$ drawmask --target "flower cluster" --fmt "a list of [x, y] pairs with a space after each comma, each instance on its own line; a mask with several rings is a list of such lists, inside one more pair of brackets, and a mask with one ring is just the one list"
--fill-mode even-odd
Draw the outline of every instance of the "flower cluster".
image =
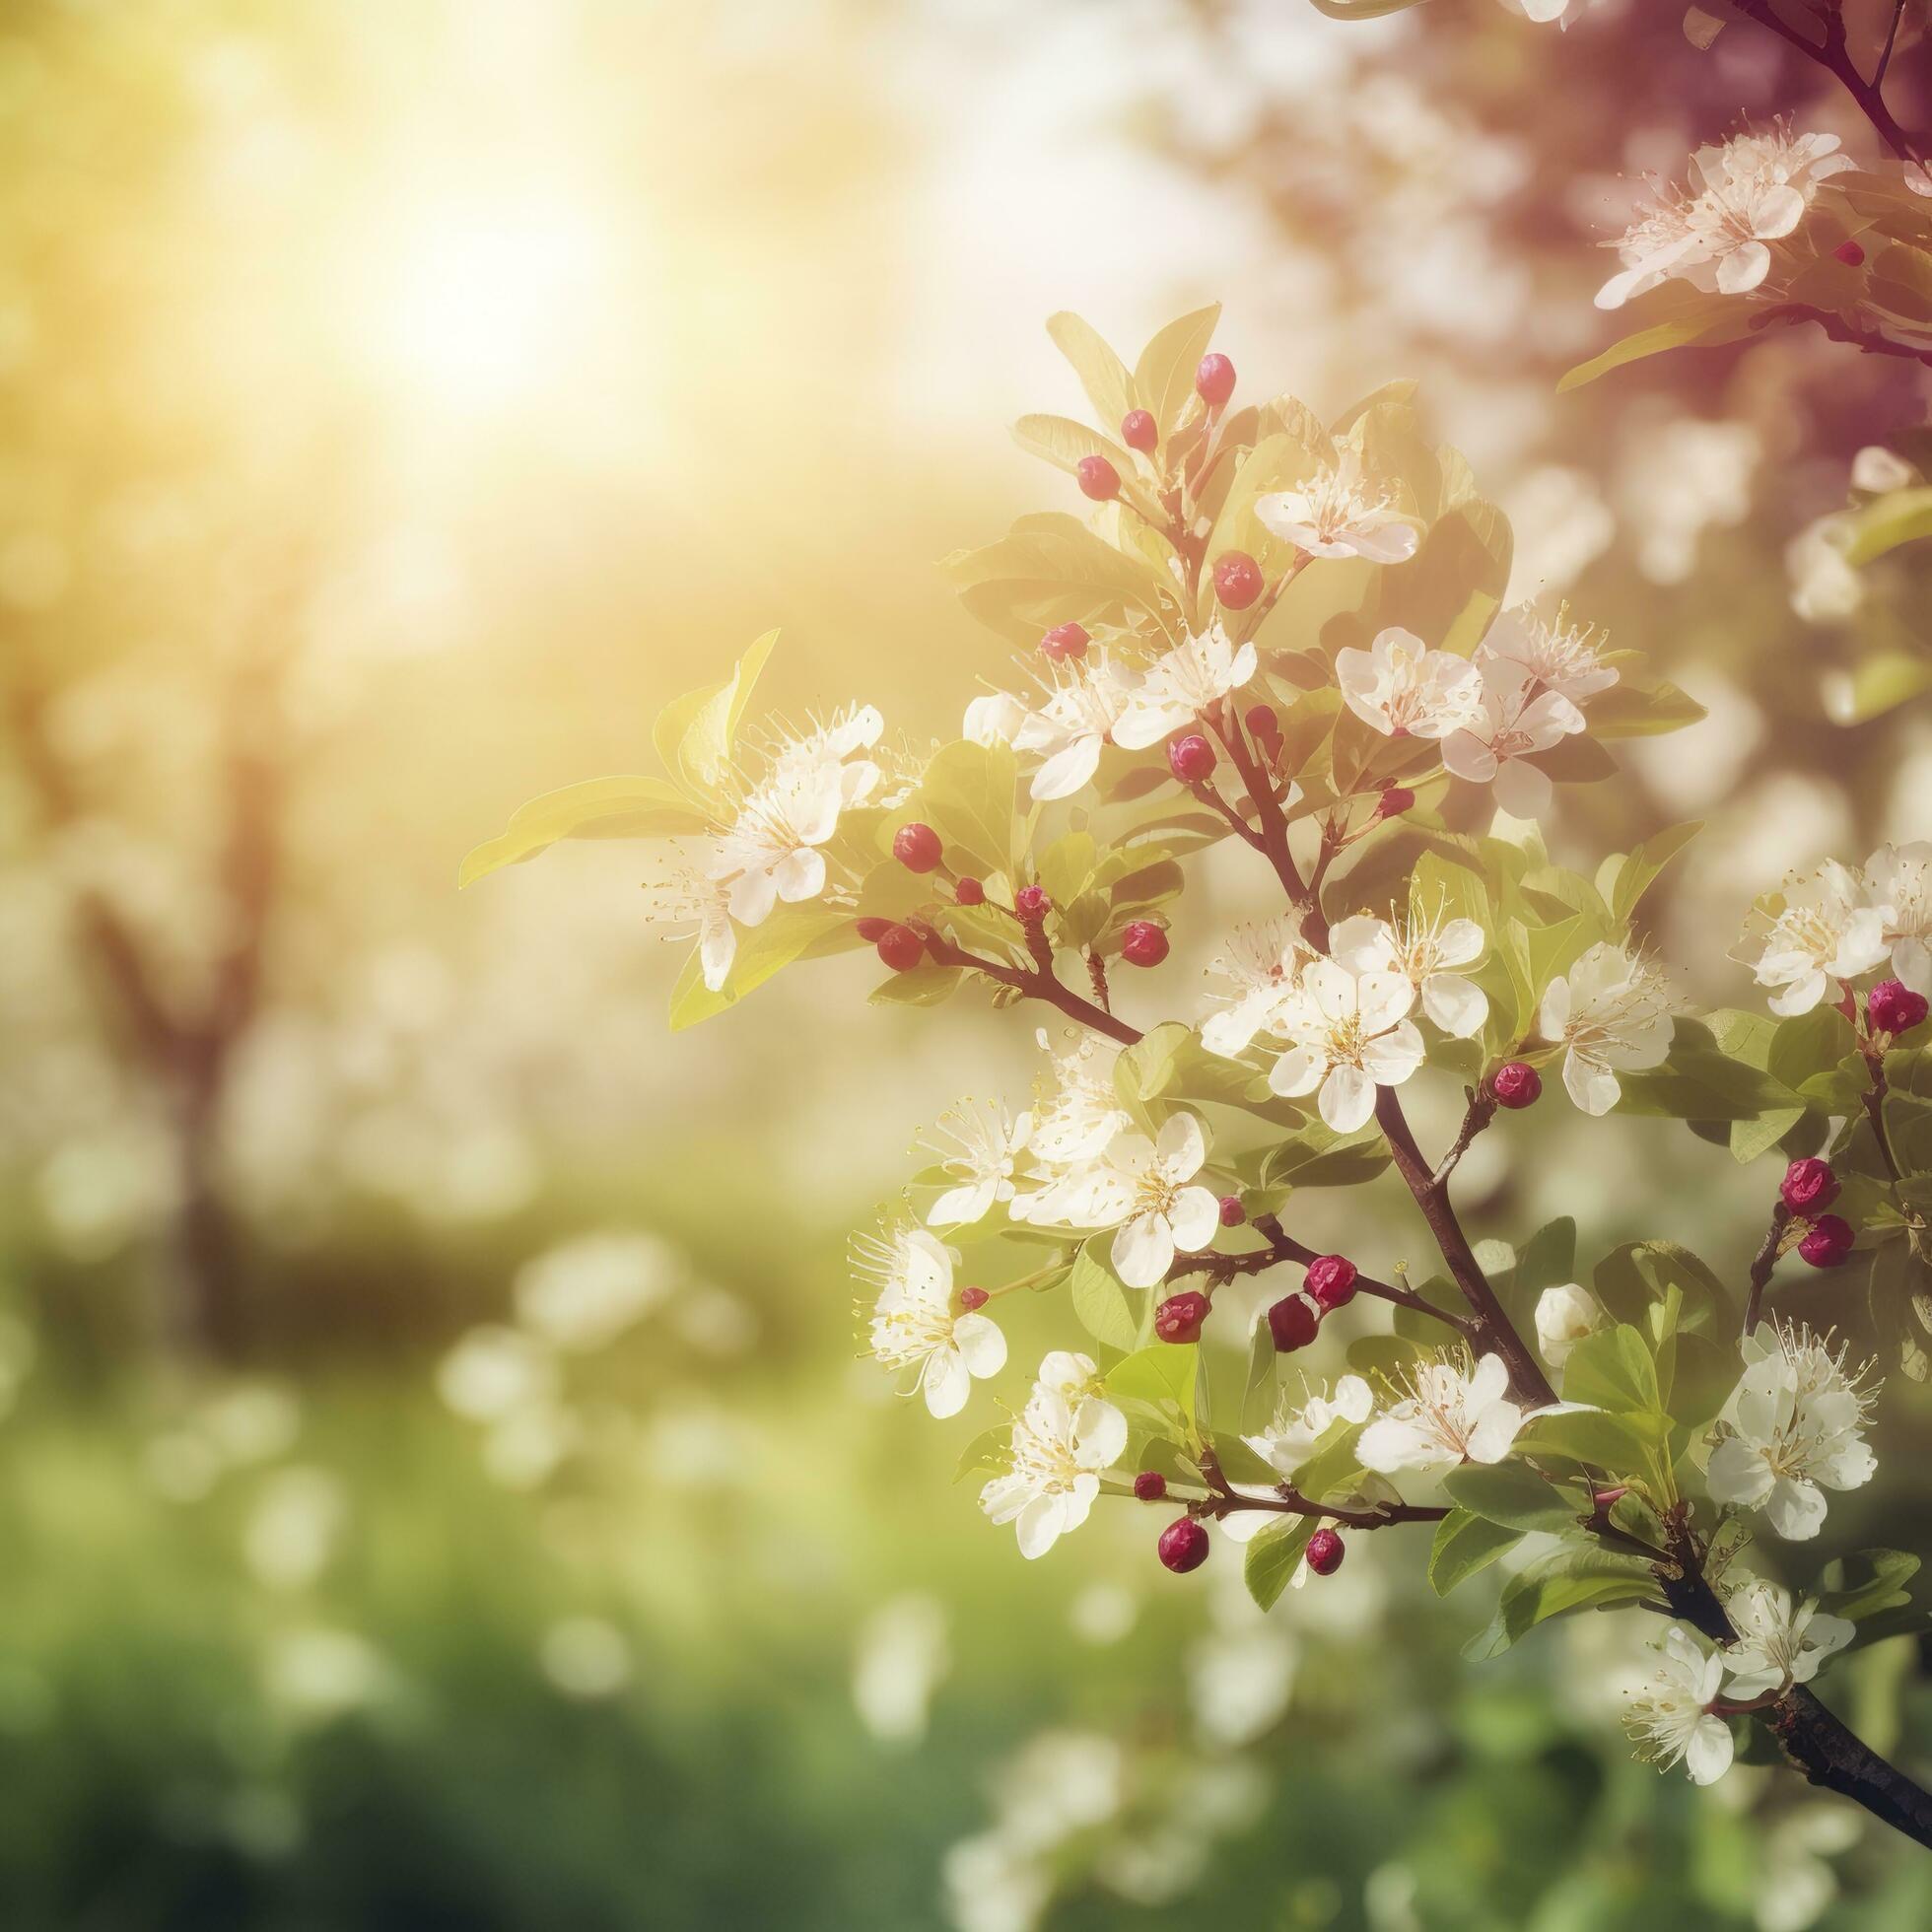
[[1629, 1701], [1625, 1719], [1642, 1755], [1666, 1769], [1681, 1761], [1695, 1784], [1712, 1784], [1731, 1767], [1735, 1744], [1721, 1705], [1720, 1690], [1728, 1675], [1733, 1699], [1774, 1697], [1812, 1679], [1825, 1659], [1850, 1642], [1856, 1627], [1844, 1619], [1821, 1613], [1814, 1599], [1794, 1605], [1790, 1591], [1762, 1579], [1750, 1579], [1727, 1599], [1725, 1608], [1736, 1637], [1710, 1652], [1703, 1651], [1695, 1634], [1679, 1623], [1671, 1626], [1651, 1649], [1653, 1667], [1645, 1685]]
[[1719, 146], [1699, 148], [1690, 165], [1694, 191], [1667, 193], [1615, 243], [1624, 267], [1598, 291], [1597, 307], [1612, 310], [1669, 279], [1679, 278], [1703, 291], [1745, 295], [1763, 284], [1773, 265], [1770, 243], [1789, 238], [1802, 222], [1822, 180], [1854, 166], [1834, 135], [1795, 135], [1780, 125], [1764, 133], [1744, 131]]
[[[1918, 841], [1880, 847], [1859, 869], [1833, 860], [1756, 903], [1735, 957], [1751, 966], [1760, 985], [1771, 989], [1767, 1004], [1778, 1015], [1794, 1017], [1849, 991], [1849, 983], [1889, 967], [1897, 983], [1915, 1000], [1918, 1018], [1923, 1019], [1926, 999], [1932, 996], [1932, 842]], [[1894, 1012], [1915, 1010], [1910, 1000]], [[1886, 1031], [1905, 1031], [1914, 1021]]]
[[1787, 1540], [1807, 1540], [1819, 1534], [1828, 1511], [1824, 1490], [1847, 1491], [1871, 1481], [1877, 1461], [1863, 1433], [1876, 1398], [1867, 1367], [1847, 1368], [1845, 1347], [1830, 1348], [1807, 1327], [1763, 1324], [1741, 1344], [1747, 1368], [1721, 1414], [1721, 1438], [1711, 1455], [1706, 1479], [1714, 1502], [1761, 1511], [1773, 1533]]
[[[1724, 1599], [1711, 1526], [1758, 1514], [1786, 1543], [1817, 1536], [1828, 1495], [1871, 1481], [1874, 1382], [1838, 1340], [1762, 1311], [1786, 1253], [1824, 1269], [1865, 1252], [1921, 1269], [1920, 1027], [1932, 973], [1932, 844], [1884, 847], [1859, 870], [1835, 864], [1759, 905], [1744, 955], [1787, 1019], [1834, 998], [1856, 1030], [1688, 1011], [1641, 936], [1641, 899], [1696, 828], [1676, 826], [1586, 874], [1552, 862], [1541, 827], [1562, 780], [1613, 768], [1608, 741], [1690, 723], [1698, 709], [1568, 612], [1499, 606], [1511, 546], [1457, 456], [1425, 446], [1406, 391], [1380, 393], [1327, 428], [1288, 396], [1235, 410], [1233, 364], [1207, 349], [1212, 310], [1164, 329], [1132, 371], [1072, 316], [1053, 323], [1103, 423], [1028, 417], [1019, 438], [1070, 474], [1087, 508], [1024, 518], [1005, 539], [946, 560], [972, 613], [1027, 656], [1025, 673], [973, 699], [957, 740], [888, 761], [869, 707], [745, 754], [734, 729], [756, 664], [674, 708], [660, 735], [672, 781], [615, 780], [528, 807], [478, 863], [487, 870], [566, 835], [674, 837], [700, 956], [673, 1004], [680, 1024], [719, 1009], [792, 960], [871, 944], [887, 972], [873, 1000], [920, 1007], [969, 993], [1057, 1010], [1028, 1105], [960, 1101], [929, 1131], [903, 1200], [852, 1247], [866, 1352], [936, 1417], [954, 1417], [1008, 1365], [995, 1298], [1030, 1289], [1087, 1340], [1047, 1353], [1016, 1411], [966, 1448], [984, 1513], [1038, 1558], [1108, 1494], [1167, 1506], [1156, 1558], [1184, 1577], [1231, 1543], [1257, 1604], [1338, 1571], [1355, 1535], [1437, 1524], [1430, 1579], [1444, 1593], [1531, 1535], [1506, 1572], [1490, 1649], [1570, 1609], [1690, 1601], [1719, 1648], [1673, 1628], [1630, 1718], [1645, 1751], [1706, 1782], [1730, 1762], [1725, 1676], [1742, 1701], [1786, 1699], [1851, 1632], [1831, 1608], [1754, 1579]], [[1748, 1161], [1786, 1141], [1789, 1159], [1740, 1312], [1725, 1276], [1669, 1240], [1631, 1243], [1586, 1268], [1567, 1216], [1521, 1244], [1471, 1243], [1448, 1200], [1453, 1172], [1478, 1134], [1515, 1135], [1556, 1071], [1579, 1112], [1673, 1115]], [[1636, 247], [1631, 269], [1753, 287], [1833, 154], [1779, 132], [1702, 155], [1681, 248]], [[1126, 983], [1156, 986], [1191, 857], [1220, 845], [1272, 889], [1272, 909], [1226, 934], [1195, 1014], [1137, 1023]], [[1401, 1182], [1442, 1255], [1442, 1272], [1388, 1279], [1303, 1241], [1302, 1193], [1381, 1182]], [[1425, 1154], [1405, 1113], [1407, 1087], [1431, 1072], [1463, 1089], [1463, 1126], [1441, 1156]], [[1288, 1396], [1279, 1359], [1321, 1342], [1342, 1373]], [[1379, 1207], [1355, 1222], [1364, 1250], [1386, 1226]], [[1247, 1330], [1246, 1367], [1215, 1359]]]

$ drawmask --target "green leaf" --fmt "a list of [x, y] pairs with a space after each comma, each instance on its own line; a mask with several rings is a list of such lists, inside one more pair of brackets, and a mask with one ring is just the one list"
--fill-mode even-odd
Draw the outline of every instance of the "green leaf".
[[1278, 1523], [1268, 1525], [1246, 1547], [1244, 1558], [1244, 1580], [1255, 1603], [1265, 1611], [1272, 1608], [1287, 1585], [1317, 1525], [1316, 1518], [1284, 1516]]
[[1655, 1311], [1675, 1290], [1679, 1298], [1678, 1323], [1690, 1329], [1731, 1331], [1735, 1325], [1731, 1296], [1716, 1275], [1689, 1249], [1668, 1240], [1625, 1243], [1601, 1260], [1593, 1274], [1593, 1288], [1615, 1320], [1656, 1334]]
[[1559, 394], [1588, 383], [1627, 364], [1668, 350], [1699, 342], [1710, 344], [1737, 339], [1751, 332], [1752, 318], [1747, 306], [1721, 295], [1705, 295], [1683, 304], [1677, 313], [1624, 337], [1594, 358], [1569, 370], [1556, 384]]
[[931, 1006], [942, 1003], [957, 991], [965, 975], [961, 968], [926, 963], [903, 972], [896, 972], [872, 990], [868, 998], [870, 1003]]
[[1093, 1236], [1082, 1245], [1071, 1269], [1070, 1291], [1075, 1317], [1092, 1337], [1103, 1346], [1126, 1353], [1134, 1350], [1139, 1338], [1140, 1313], [1097, 1249], [1104, 1243], [1111, 1244], [1111, 1235]]
[[752, 690], [780, 635], [775, 629], [756, 640], [734, 666], [731, 677], [722, 684], [685, 695], [664, 709], [654, 725], [654, 742], [668, 773], [702, 795], [716, 795], [729, 770], [736, 729]]
[[1058, 311], [1045, 324], [1051, 338], [1077, 375], [1101, 424], [1118, 428], [1124, 418], [1136, 405], [1130, 375], [1116, 354], [1092, 326], [1073, 311]]
[[1701, 829], [1701, 821], [1690, 821], [1670, 828], [1637, 846], [1630, 854], [1609, 858], [1598, 872], [1597, 885], [1609, 905], [1613, 919], [1621, 927], [1626, 927], [1640, 899], [1673, 859], [1686, 848]]
[[1153, 414], [1163, 439], [1173, 431], [1194, 395], [1195, 375], [1200, 361], [1207, 352], [1221, 310], [1218, 302], [1183, 315], [1160, 329], [1144, 348], [1134, 371], [1134, 388], [1142, 405]]
[[1846, 561], [1856, 568], [1905, 543], [1932, 536], [1932, 487], [1921, 486], [1885, 493], [1851, 515], [1848, 538], [1843, 547]]
[[669, 1030], [680, 1031], [727, 1009], [820, 940], [849, 925], [848, 916], [839, 912], [787, 907], [777, 911], [760, 926], [740, 934], [731, 970], [724, 988], [716, 993], [704, 986], [701, 961], [695, 949], [689, 957], [670, 997]]
[[928, 764], [917, 796], [916, 814], [933, 827], [947, 847], [955, 847], [973, 856], [986, 870], [1004, 871], [1011, 865], [1017, 759], [1008, 745], [984, 746], [964, 739], [942, 747]]
[[1491, 1623], [1465, 1645], [1463, 1655], [1472, 1661], [1483, 1661], [1500, 1654], [1536, 1625], [1550, 1619], [1587, 1609], [1638, 1601], [1658, 1594], [1658, 1585], [1647, 1563], [1639, 1557], [1589, 1549], [1564, 1548], [1535, 1561], [1508, 1581]]
[[1647, 686], [1626, 678], [1614, 687], [1589, 699], [1589, 723], [1591, 734], [1604, 740], [1668, 733], [1694, 724], [1706, 716], [1705, 708], [1669, 681]]
[[1831, 722], [1842, 726], [1860, 724], [1917, 699], [1932, 688], [1932, 655], [1922, 650], [1881, 649], [1863, 657], [1848, 670], [1828, 672], [1823, 681], [1824, 707]]
[[1576, 1527], [1579, 1506], [1527, 1465], [1511, 1461], [1492, 1465], [1469, 1464], [1449, 1472], [1443, 1479], [1443, 1486], [1455, 1504], [1473, 1514], [1520, 1533], [1539, 1532], [1561, 1534]]
[[1521, 1533], [1457, 1506], [1437, 1526], [1427, 1569], [1430, 1585], [1438, 1597], [1446, 1596], [1455, 1586], [1485, 1567], [1520, 1540]]
[[1109, 1397], [1144, 1403], [1155, 1408], [1176, 1407], [1191, 1426], [1196, 1415], [1199, 1357], [1199, 1345], [1156, 1344], [1129, 1355], [1109, 1369], [1104, 1379]]
[[1589, 1335], [1575, 1346], [1564, 1367], [1564, 1400], [1595, 1407], [1617, 1414], [1643, 1416], [1663, 1414], [1655, 1361], [1638, 1329], [1620, 1323]]
[[1097, 454], [1111, 463], [1122, 480], [1123, 491], [1134, 491], [1138, 473], [1132, 455], [1112, 439], [1072, 419], [1048, 414], [1031, 414], [1021, 417], [1012, 427], [1013, 440], [1024, 449], [1068, 473], [1075, 474], [1082, 459]]
[[516, 810], [503, 834], [472, 849], [462, 861], [457, 881], [459, 890], [498, 869], [529, 860], [562, 839], [629, 839], [700, 833], [706, 829], [705, 817], [682, 793], [661, 778], [619, 776], [586, 781], [541, 794]]
[[1911, 1600], [1905, 1586], [1922, 1566], [1920, 1556], [1906, 1552], [1881, 1548], [1861, 1551], [1830, 1563], [1825, 1573], [1826, 1588], [1820, 1593], [1820, 1608], [1826, 1612], [1854, 1622], [1905, 1605]]
[[1599, 1410], [1576, 1410], [1533, 1415], [1519, 1439], [1521, 1448], [1541, 1456], [1554, 1456], [1622, 1478], [1647, 1475], [1665, 1442], [1663, 1417], [1640, 1418], [1615, 1414]]

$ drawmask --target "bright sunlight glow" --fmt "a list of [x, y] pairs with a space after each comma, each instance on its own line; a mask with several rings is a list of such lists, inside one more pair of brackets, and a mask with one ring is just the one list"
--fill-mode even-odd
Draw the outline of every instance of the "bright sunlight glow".
[[402, 228], [388, 261], [389, 275], [377, 300], [372, 345], [380, 359], [418, 398], [460, 412], [480, 412], [528, 400], [550, 386], [587, 337], [591, 307], [600, 295], [608, 264], [603, 236], [581, 208], [565, 199], [526, 195], [429, 205]]

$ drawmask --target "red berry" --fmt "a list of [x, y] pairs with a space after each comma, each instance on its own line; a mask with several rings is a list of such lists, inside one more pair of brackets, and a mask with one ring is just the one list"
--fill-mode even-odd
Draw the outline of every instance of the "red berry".
[[1129, 448], [1143, 453], [1154, 451], [1158, 441], [1158, 427], [1151, 413], [1143, 409], [1133, 409], [1123, 418], [1120, 427], [1122, 438]]
[[1198, 394], [1211, 406], [1217, 407], [1225, 403], [1231, 395], [1235, 385], [1236, 374], [1234, 366], [1226, 356], [1218, 353], [1208, 353], [1198, 365], [1195, 384]]
[[973, 1312], [986, 1305], [990, 1298], [989, 1291], [981, 1287], [968, 1285], [959, 1290], [958, 1301], [963, 1312]]
[[1346, 1552], [1343, 1539], [1335, 1530], [1324, 1527], [1315, 1531], [1308, 1541], [1304, 1553], [1309, 1569], [1316, 1574], [1324, 1577], [1333, 1574], [1342, 1564]]
[[1207, 1559], [1209, 1550], [1209, 1538], [1205, 1526], [1192, 1517], [1183, 1517], [1168, 1526], [1159, 1537], [1157, 1547], [1160, 1561], [1172, 1572], [1184, 1574], [1196, 1569]]
[[1187, 785], [1204, 782], [1211, 776], [1217, 764], [1216, 755], [1210, 743], [1201, 733], [1188, 733], [1168, 741], [1167, 760], [1174, 777]]
[[1390, 787], [1383, 792], [1378, 802], [1376, 815], [1378, 819], [1386, 819], [1398, 816], [1414, 807], [1416, 795], [1411, 789], [1400, 787]]
[[896, 972], [908, 971], [920, 964], [924, 954], [924, 942], [919, 932], [905, 925], [892, 925], [876, 943], [877, 955], [887, 967]]
[[984, 903], [986, 896], [984, 887], [980, 879], [970, 876], [962, 876], [955, 883], [954, 892], [956, 904], [973, 907]]
[[1167, 1483], [1163, 1475], [1154, 1471], [1143, 1471], [1136, 1475], [1133, 1486], [1135, 1496], [1141, 1501], [1157, 1501], [1165, 1498], [1167, 1491]]
[[1277, 1352], [1290, 1352], [1306, 1346], [1316, 1338], [1322, 1311], [1307, 1293], [1295, 1292], [1282, 1298], [1268, 1309], [1267, 1318]]
[[867, 917], [857, 920], [855, 929], [861, 939], [868, 943], [875, 943], [893, 929], [894, 922], [880, 917]]
[[1280, 735], [1278, 720], [1273, 706], [1258, 703], [1245, 713], [1244, 721], [1250, 735], [1260, 741], [1278, 740]]
[[1856, 241], [1848, 240], [1832, 250], [1836, 259], [1852, 267], [1857, 267], [1863, 264], [1866, 258], [1866, 252]]
[[1036, 884], [1020, 887], [1014, 897], [1014, 911], [1024, 923], [1037, 923], [1042, 921], [1051, 907], [1051, 901], [1044, 888]]
[[1122, 956], [1128, 963], [1138, 967], [1150, 968], [1159, 965], [1169, 954], [1169, 942], [1165, 929], [1150, 921], [1136, 921], [1125, 927], [1122, 937]]
[[1078, 622], [1068, 622], [1047, 631], [1042, 637], [1040, 649], [1047, 657], [1056, 662], [1078, 658], [1084, 656], [1090, 642], [1090, 635]]
[[1799, 1244], [1798, 1251], [1802, 1259], [1815, 1268], [1825, 1269], [1838, 1266], [1846, 1260], [1852, 1250], [1854, 1234], [1847, 1222], [1834, 1214], [1827, 1214], [1814, 1219], [1810, 1231]]
[[1795, 1160], [1789, 1164], [1780, 1186], [1780, 1196], [1785, 1206], [1795, 1213], [1808, 1215], [1828, 1208], [1839, 1193], [1839, 1184], [1832, 1169], [1827, 1161], [1814, 1157]]
[[1498, 1103], [1505, 1108], [1519, 1110], [1534, 1105], [1542, 1093], [1542, 1080], [1536, 1069], [1523, 1062], [1512, 1061], [1499, 1068], [1491, 1079], [1491, 1088]]
[[1341, 1256], [1320, 1256], [1307, 1266], [1303, 1289], [1325, 1315], [1345, 1305], [1355, 1295], [1358, 1273], [1353, 1263]]
[[1153, 1321], [1154, 1332], [1160, 1341], [1175, 1344], [1186, 1344], [1199, 1341], [1203, 1323], [1209, 1311], [1210, 1304], [1208, 1296], [1198, 1291], [1184, 1291], [1162, 1301], [1155, 1309]]
[[1120, 492], [1120, 477], [1113, 464], [1104, 456], [1090, 455], [1080, 459], [1076, 467], [1078, 485], [1083, 494], [1091, 500], [1103, 502], [1115, 499]]
[[1254, 559], [1244, 553], [1228, 552], [1216, 561], [1212, 574], [1216, 596], [1221, 605], [1230, 610], [1243, 610], [1255, 603], [1265, 587], [1265, 579]]
[[1895, 1035], [1908, 1031], [1923, 1021], [1928, 1014], [1928, 1000], [1924, 996], [1909, 989], [1897, 979], [1876, 984], [1868, 996], [1867, 1010], [1873, 1030]]
[[1231, 1194], [1219, 1198], [1218, 1215], [1221, 1226], [1231, 1227], [1243, 1224], [1247, 1218], [1244, 1205], [1238, 1195]]
[[903, 826], [895, 834], [892, 848], [894, 857], [911, 871], [922, 874], [934, 870], [940, 863], [942, 853], [940, 837], [928, 825], [914, 821]]

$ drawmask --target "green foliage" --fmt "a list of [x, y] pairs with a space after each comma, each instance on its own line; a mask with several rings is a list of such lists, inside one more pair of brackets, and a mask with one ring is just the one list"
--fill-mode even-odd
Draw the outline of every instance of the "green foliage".
[[1287, 1586], [1319, 1522], [1312, 1516], [1284, 1516], [1278, 1521], [1268, 1525], [1245, 1547], [1243, 1572], [1245, 1584], [1255, 1603], [1265, 1611], [1272, 1608]]

